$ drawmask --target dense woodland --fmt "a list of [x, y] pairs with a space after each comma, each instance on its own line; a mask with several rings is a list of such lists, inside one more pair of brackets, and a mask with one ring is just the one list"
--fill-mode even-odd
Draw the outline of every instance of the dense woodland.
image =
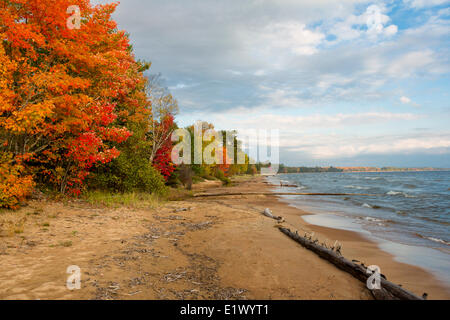
[[[169, 186], [183, 185], [188, 188], [198, 179], [219, 179], [227, 183], [232, 174], [257, 173], [258, 165], [248, 165], [248, 156], [245, 164], [181, 165], [177, 167], [171, 160], [172, 143], [171, 134], [176, 127], [177, 101], [161, 83], [161, 76], [151, 76], [151, 63], [136, 59], [127, 33], [118, 29], [111, 17], [118, 4], [92, 5], [89, 0], [55, 0], [51, 1], [35, 0], [0, 0], [0, 150], [0, 207], [16, 209], [36, 190], [73, 197], [82, 196], [85, 191], [93, 189], [111, 192], [145, 192], [165, 196]], [[81, 19], [80, 29], [67, 28], [67, 8], [74, 5], [80, 7]], [[224, 160], [229, 150], [237, 147], [224, 142]], [[205, 128], [213, 128], [212, 124], [204, 123]]]

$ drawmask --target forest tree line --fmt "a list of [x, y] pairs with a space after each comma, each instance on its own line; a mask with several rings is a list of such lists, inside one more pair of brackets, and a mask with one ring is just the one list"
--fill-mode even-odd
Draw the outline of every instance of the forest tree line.
[[[92, 5], [89, 0], [53, 0], [51, 4], [41, 0], [2, 0], [0, 6], [0, 207], [16, 209], [36, 190], [76, 197], [91, 189], [124, 192], [137, 191], [165, 195], [169, 187], [183, 184], [189, 188], [193, 180], [217, 178], [228, 184], [230, 175], [257, 172], [257, 166], [248, 164], [248, 156], [245, 164], [175, 165], [171, 159], [172, 142], [171, 133], [176, 129], [177, 101], [161, 82], [161, 76], [147, 76], [152, 63], [136, 59], [127, 32], [118, 29], [112, 16], [118, 4]], [[67, 27], [67, 8], [74, 5], [80, 7], [81, 27], [73, 30]], [[206, 127], [213, 128], [212, 124], [205, 123]]]

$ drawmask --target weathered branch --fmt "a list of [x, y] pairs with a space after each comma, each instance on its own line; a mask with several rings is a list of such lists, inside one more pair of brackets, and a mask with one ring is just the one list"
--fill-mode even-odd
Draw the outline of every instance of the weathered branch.
[[[285, 234], [306, 248], [314, 252], [322, 258], [332, 263], [340, 269], [349, 273], [356, 278], [365, 283], [371, 274], [364, 266], [356, 264], [348, 260], [331, 250], [321, 246], [294, 232], [286, 228], [279, 228], [281, 232]], [[380, 300], [424, 300], [424, 299], [385, 279], [381, 275], [380, 279], [381, 289], [372, 289], [371, 291], [375, 299]]]

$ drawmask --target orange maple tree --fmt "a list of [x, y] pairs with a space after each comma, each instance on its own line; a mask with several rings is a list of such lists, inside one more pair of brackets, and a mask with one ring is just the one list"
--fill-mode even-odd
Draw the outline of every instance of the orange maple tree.
[[[118, 4], [112, 4], [92, 6], [89, 0], [8, 0], [0, 2], [0, 109], [0, 152], [13, 155], [12, 165], [26, 164], [20, 175], [32, 175], [37, 183], [50, 183], [63, 192], [79, 193], [81, 185], [94, 164], [108, 162], [119, 155], [117, 147], [133, 133], [124, 126], [129, 121], [145, 121], [150, 111], [149, 103], [143, 89], [146, 81], [142, 73], [142, 64], [135, 61], [127, 35], [124, 31], [118, 31], [116, 23], [110, 18]], [[67, 25], [67, 8], [75, 4], [80, 8], [81, 24], [80, 29], [70, 29]]]
[[225, 176], [228, 176], [228, 172], [230, 167], [231, 162], [232, 164], [232, 160], [228, 155], [228, 151], [226, 146], [223, 146], [221, 151], [218, 156], [222, 158], [222, 163], [217, 164], [217, 168], [223, 172]]

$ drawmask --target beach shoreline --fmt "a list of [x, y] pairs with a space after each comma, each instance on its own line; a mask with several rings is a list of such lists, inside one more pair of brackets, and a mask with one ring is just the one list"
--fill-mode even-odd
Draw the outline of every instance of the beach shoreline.
[[[277, 230], [280, 225], [302, 232], [314, 232], [320, 240], [337, 241], [343, 244], [342, 254], [349, 259], [356, 259], [368, 265], [377, 264], [390, 281], [398, 284], [420, 296], [427, 291], [429, 299], [449, 299], [450, 295], [434, 276], [420, 268], [395, 261], [393, 256], [381, 250], [376, 244], [353, 232], [308, 224], [300, 218], [310, 213], [289, 205], [274, 195], [240, 195], [223, 197], [185, 198], [179, 201], [171, 201], [154, 208], [133, 208], [122, 206], [115, 208], [89, 205], [82, 201], [62, 202], [33, 201], [26, 207], [0, 218], [19, 219], [26, 217], [22, 234], [0, 235], [0, 299], [249, 299], [352, 299], [359, 300], [374, 299], [365, 284], [304, 248]], [[262, 176], [233, 178], [233, 186], [222, 186], [220, 181], [206, 181], [194, 185], [194, 192], [257, 192], [270, 191], [271, 186]], [[69, 291], [65, 286], [67, 265], [79, 265], [82, 275], [82, 285], [80, 290]], [[265, 207], [286, 220], [282, 224], [263, 215]]]
[[[366, 197], [353, 194], [343, 197], [282, 196], [280, 200], [311, 214], [302, 216], [309, 224], [356, 232], [371, 241], [377, 243], [380, 249], [393, 255], [397, 261], [423, 268], [434, 275], [448, 290], [450, 286], [449, 270], [450, 264], [448, 242], [444, 241], [447, 235], [445, 228], [445, 196], [439, 193], [442, 185], [429, 185], [431, 181], [436, 177], [426, 174], [420, 176], [413, 174], [405, 178], [399, 178], [398, 176], [381, 174], [358, 177], [351, 174], [342, 174], [324, 173], [315, 175], [313, 179], [308, 176], [284, 175], [268, 177], [268, 181], [273, 184], [273, 190], [277, 193], [281, 191], [295, 192], [296, 188], [290, 189], [279, 186], [279, 179], [286, 179], [294, 187], [311, 192], [344, 192], [348, 190], [361, 189], [374, 195]], [[423, 179], [425, 187], [416, 187], [419, 179]], [[436, 195], [441, 196], [441, 202], [438, 202]], [[443, 216], [440, 221], [438, 215]]]
[[[346, 227], [339, 227], [325, 219], [321, 219], [321, 216], [335, 217], [334, 215], [322, 212], [318, 213], [312, 212], [300, 207], [285, 199], [277, 197], [279, 201], [298, 210], [303, 223], [293, 222], [295, 217], [290, 216], [288, 220], [292, 226], [305, 230], [309, 233], [313, 232], [320, 242], [326, 241], [330, 245], [330, 239], [337, 240], [343, 244], [345, 257], [363, 262], [366, 266], [371, 265], [377, 265], [381, 267], [381, 272], [386, 274], [389, 280], [395, 283], [401, 284], [406, 288], [420, 296], [420, 291], [427, 292], [428, 294], [433, 293], [435, 299], [448, 299], [450, 296], [450, 288], [447, 283], [446, 285], [442, 284], [442, 280], [424, 267], [419, 265], [400, 261], [402, 257], [395, 255], [395, 250], [390, 250], [389, 246], [395, 244], [392, 242], [374, 236], [360, 227], [351, 229]], [[346, 220], [345, 225], [350, 221], [350, 217], [342, 218]], [[274, 188], [278, 186], [274, 183], [267, 181]], [[408, 247], [410, 246], [394, 243], [398, 246]]]

